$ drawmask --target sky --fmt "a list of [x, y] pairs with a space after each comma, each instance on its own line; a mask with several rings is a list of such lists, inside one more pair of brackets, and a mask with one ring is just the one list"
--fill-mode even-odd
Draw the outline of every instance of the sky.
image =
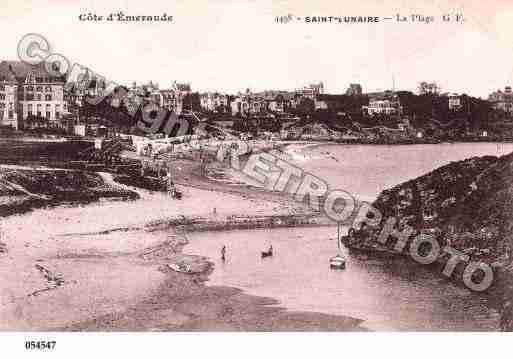
[[[255, 91], [271, 89], [289, 90], [322, 80], [328, 93], [343, 93], [350, 83], [360, 83], [366, 92], [390, 89], [416, 90], [420, 81], [437, 82], [444, 92], [455, 92], [486, 97], [493, 91], [513, 83], [513, 0], [507, 0], [389, 0], [347, 1], [343, 0], [289, 1], [210, 0], [162, 1], [97, 1], [51, 0], [23, 1], [2, 0], [0, 15], [0, 59], [17, 60], [17, 43], [26, 33], [36, 33], [45, 37], [51, 45], [51, 52], [60, 53], [73, 63], [78, 63], [111, 80], [123, 84], [157, 81], [162, 89], [170, 87], [173, 81], [190, 82], [194, 91], [208, 91], [215, 90], [233, 93], [249, 88]], [[401, 23], [391, 20], [374, 24], [325, 24], [297, 22], [277, 24], [274, 17], [288, 14], [301, 17], [310, 16], [369, 16], [392, 17], [416, 14], [436, 17], [433, 23]], [[104, 16], [121, 11], [127, 15], [173, 15], [173, 21], [165, 23], [84, 22], [79, 20], [79, 15], [91, 13]], [[441, 22], [442, 14], [463, 14], [464, 22]]]

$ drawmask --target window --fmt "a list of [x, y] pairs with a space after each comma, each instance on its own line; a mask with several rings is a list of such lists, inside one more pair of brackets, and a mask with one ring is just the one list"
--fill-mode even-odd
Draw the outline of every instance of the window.
[[41, 101], [42, 99], [42, 95], [41, 94], [37, 94], [37, 96], [36, 96], [38, 101]]
[[26, 89], [26, 91], [34, 91], [34, 87], [32, 86], [27, 86]]
[[36, 83], [40, 83], [43, 82], [43, 78], [41, 77], [36, 77]]
[[52, 100], [52, 96], [48, 94], [46, 95], [45, 96], [45, 100], [47, 101], [51, 101]]
[[55, 108], [55, 117], [58, 119], [60, 119], [60, 105], [56, 105]]
[[37, 86], [36, 89], [36, 91], [41, 92], [43, 91], [43, 87], [41, 86]]
[[34, 95], [32, 94], [26, 94], [26, 101], [33, 101], [34, 99]]
[[52, 90], [51, 86], [46, 86], [45, 88], [45, 92], [51, 92]]
[[10, 110], [8, 112], [8, 118], [11, 119], [13, 118], [13, 112], [14, 111]]
[[0, 85], [0, 91], [5, 91], [5, 85]]
[[37, 104], [37, 116], [41, 117], [42, 110], [42, 106], [41, 104]]
[[0, 94], [0, 100], [5, 100], [5, 94]]

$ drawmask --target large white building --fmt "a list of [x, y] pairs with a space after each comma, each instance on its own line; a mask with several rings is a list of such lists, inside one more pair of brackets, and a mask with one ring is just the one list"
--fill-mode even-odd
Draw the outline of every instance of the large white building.
[[314, 99], [319, 95], [324, 94], [324, 87], [323, 82], [318, 82], [320, 83], [314, 83], [307, 86], [305, 86], [301, 89], [297, 89], [295, 92], [305, 97], [313, 100]]
[[448, 95], [448, 104], [449, 110], [455, 111], [461, 109], [462, 105], [461, 98], [457, 93], [452, 93]]
[[363, 111], [370, 115], [379, 114], [389, 115], [400, 114], [402, 113], [402, 107], [400, 103], [399, 98], [395, 95], [389, 95], [385, 93], [385, 94], [377, 96], [372, 96], [369, 100], [369, 106], [363, 106]]
[[503, 111], [510, 114], [513, 113], [513, 92], [511, 86], [506, 86], [504, 91], [498, 90], [489, 96], [489, 100], [492, 104], [495, 109]]
[[213, 93], [209, 92], [207, 93], [202, 93], [200, 96], [200, 104], [202, 109], [206, 111], [215, 112], [223, 112], [227, 109], [229, 101], [228, 99], [228, 95], [220, 93], [215, 92]]
[[43, 64], [33, 66], [19, 61], [1, 61], [0, 66], [0, 124], [4, 126], [10, 126], [16, 129], [22, 127], [26, 128], [41, 127], [62, 127], [61, 122], [63, 114], [68, 113], [67, 104], [64, 98], [64, 90], [65, 78], [52, 76], [47, 72]]
[[160, 89], [155, 88], [150, 90], [151, 94], [150, 95], [155, 103], [161, 107], [178, 114], [182, 113], [184, 109], [184, 98], [192, 93], [191, 85], [187, 83], [183, 84], [178, 83], [175, 81], [169, 89]]

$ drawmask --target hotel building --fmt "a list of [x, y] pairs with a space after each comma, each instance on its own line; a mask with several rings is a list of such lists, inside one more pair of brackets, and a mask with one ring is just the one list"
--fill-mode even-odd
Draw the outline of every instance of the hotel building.
[[61, 126], [62, 115], [68, 111], [64, 95], [65, 78], [52, 76], [47, 72], [43, 64], [37, 65], [31, 65], [18, 61], [1, 61], [0, 66], [0, 125], [9, 126], [15, 129], [23, 128], [46, 127], [56, 128]]

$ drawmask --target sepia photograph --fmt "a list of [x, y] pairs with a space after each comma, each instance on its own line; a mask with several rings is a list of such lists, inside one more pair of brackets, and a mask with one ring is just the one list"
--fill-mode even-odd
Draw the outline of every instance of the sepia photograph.
[[[47, 352], [68, 356], [95, 349], [85, 357], [104, 355], [158, 355], [183, 341], [190, 344], [171, 355], [240, 357], [253, 348], [255, 357], [283, 357], [297, 342], [297, 356], [382, 355], [383, 343], [409, 342], [415, 332], [415, 351], [432, 339], [444, 353], [446, 340], [458, 333], [468, 345], [453, 352], [465, 357], [482, 353], [481, 339], [511, 341], [513, 314], [513, 1], [403, 0], [332, 1], [268, 0], [158, 1], [2, 0], [0, 7], [0, 340], [20, 355]], [[311, 338], [322, 351], [300, 350]], [[340, 343], [330, 350], [324, 340]], [[148, 347], [163, 349], [149, 354]]]

